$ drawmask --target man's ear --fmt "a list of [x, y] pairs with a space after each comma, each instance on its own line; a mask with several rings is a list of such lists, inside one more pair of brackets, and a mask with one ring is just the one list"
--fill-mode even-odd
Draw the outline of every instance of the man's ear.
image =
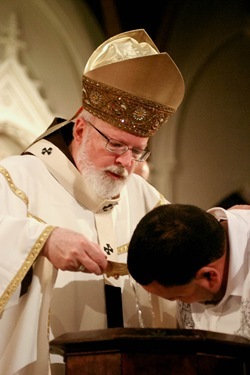
[[77, 143], [81, 143], [85, 126], [85, 123], [83, 119], [81, 118], [77, 118], [75, 122], [75, 124], [73, 128], [73, 134], [74, 138]]
[[200, 286], [212, 292], [217, 292], [218, 289], [221, 283], [221, 278], [219, 273], [217, 269], [213, 267], [208, 266], [204, 266], [197, 271], [195, 278], [196, 283]]

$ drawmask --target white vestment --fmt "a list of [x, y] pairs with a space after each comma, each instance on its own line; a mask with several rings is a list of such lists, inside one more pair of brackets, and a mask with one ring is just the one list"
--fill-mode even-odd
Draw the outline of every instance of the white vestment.
[[250, 210], [243, 210], [233, 209], [227, 211], [221, 208], [214, 208], [207, 211], [220, 220], [227, 220], [228, 224], [229, 256], [229, 267], [227, 287], [223, 298], [217, 305], [196, 303], [191, 304], [183, 303], [178, 303], [179, 317], [179, 324], [181, 328], [199, 329], [230, 334], [239, 335], [250, 339]]
[[[132, 281], [127, 274], [118, 279], [79, 272], [57, 271], [46, 258], [39, 255], [44, 243], [55, 226], [68, 228], [84, 234], [89, 240], [105, 245], [111, 245], [114, 251], [112, 255], [114, 261], [126, 264], [128, 243], [139, 220], [150, 210], [160, 204], [168, 203], [152, 186], [141, 177], [133, 174], [122, 191], [119, 200], [103, 202], [89, 199], [87, 207], [83, 204], [87, 187], [81, 188], [81, 175], [58, 148], [49, 143], [51, 150], [42, 154], [43, 143], [41, 149], [41, 158], [32, 155], [12, 156], [2, 161], [0, 169], [0, 190], [1, 194], [0, 217], [0, 237], [1, 241], [0, 260], [0, 333], [0, 375], [46, 375], [50, 373], [49, 364], [49, 340], [67, 332], [107, 328], [107, 324], [104, 286], [105, 282], [121, 287], [122, 294], [124, 327], [158, 327], [171, 328], [176, 327], [175, 314], [175, 303], [166, 301], [150, 295]], [[33, 269], [32, 281], [25, 293], [20, 297], [21, 283], [29, 268]], [[43, 158], [54, 161], [47, 165]], [[52, 374], [61, 373], [59, 368]], [[92, 195], [87, 192], [87, 199]]]

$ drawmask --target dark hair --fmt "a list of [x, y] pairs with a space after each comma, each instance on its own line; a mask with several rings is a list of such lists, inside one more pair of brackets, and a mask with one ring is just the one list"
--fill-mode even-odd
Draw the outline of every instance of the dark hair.
[[138, 224], [132, 236], [129, 246], [127, 263], [130, 274], [140, 285], [147, 285], [154, 281], [162, 285], [167, 286], [184, 285], [191, 281], [195, 276], [197, 271], [202, 267], [220, 258], [224, 254], [225, 236], [223, 228], [214, 216], [199, 208], [191, 205], [179, 204], [167, 204], [155, 208], [144, 216]]

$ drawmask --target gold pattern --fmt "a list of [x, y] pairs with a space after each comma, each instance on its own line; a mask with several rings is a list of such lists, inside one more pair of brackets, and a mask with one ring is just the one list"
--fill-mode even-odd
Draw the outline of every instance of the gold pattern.
[[0, 314], [1, 314], [4, 308], [13, 294], [20, 284], [37, 257], [49, 236], [54, 229], [54, 227], [52, 226], [48, 226], [42, 233], [37, 240], [26, 259], [24, 263], [10, 283], [0, 299]]
[[17, 188], [15, 184], [14, 184], [12, 179], [9, 173], [4, 167], [0, 166], [0, 172], [5, 178], [9, 186], [13, 193], [21, 199], [26, 205], [28, 208], [28, 203], [29, 203], [27, 195], [21, 190]]
[[47, 223], [45, 221], [38, 217], [34, 215], [29, 212], [27, 213], [27, 217], [32, 218], [41, 223]]
[[166, 202], [164, 197], [161, 193], [160, 195], [160, 199], [156, 205], [155, 208], [162, 205], [166, 204]]
[[141, 137], [149, 137], [155, 134], [158, 129], [162, 126], [175, 111], [174, 109], [168, 106], [160, 104], [150, 100], [134, 95], [130, 93], [96, 81], [83, 75], [82, 80], [83, 89], [82, 94], [83, 107], [96, 116], [114, 126], [128, 132]]
[[[47, 239], [55, 227], [53, 226], [48, 226], [42, 233], [37, 240], [26, 259], [24, 263], [8, 286], [0, 299], [0, 314], [3, 312], [4, 308], [15, 291], [18, 287], [28, 271], [33, 264], [45, 243]], [[9, 186], [13, 193], [21, 199], [25, 204], [28, 209], [29, 201], [27, 195], [14, 184], [12, 179], [8, 171], [4, 167], [0, 166], [0, 172], [5, 178]], [[125, 263], [113, 262], [109, 262], [111, 266], [108, 271], [107, 274], [108, 277], [113, 277], [117, 279], [121, 276], [127, 275], [128, 273], [127, 265]], [[129, 244], [125, 244], [117, 248], [118, 255], [128, 252], [128, 248]], [[43, 220], [27, 211], [27, 217], [31, 217], [40, 222], [44, 222]], [[163, 195], [160, 195], [160, 199], [157, 203], [155, 207], [156, 207], [165, 203]]]
[[123, 254], [127, 252], [128, 252], [128, 244], [124, 244], [126, 245], [119, 246], [117, 249], [118, 256], [119, 255]]
[[[13, 294], [20, 284], [30, 268], [31, 268], [34, 262], [52, 231], [56, 227], [48, 225], [43, 231], [35, 243], [27, 257], [25, 261], [15, 276], [12, 280], [3, 294], [0, 299], [0, 314], [2, 313], [6, 305]], [[28, 203], [29, 201], [27, 195], [14, 184], [12, 179], [8, 171], [4, 167], [0, 166], [0, 172], [5, 178], [12, 192], [22, 200], [25, 204], [28, 209]], [[35, 218], [38, 222], [44, 222], [44, 221], [31, 214], [27, 211], [27, 217], [31, 217]]]
[[127, 264], [126, 263], [122, 263], [110, 261], [109, 260], [108, 265], [107, 271], [106, 273], [107, 277], [113, 277], [116, 279], [120, 278], [119, 277], [119, 276], [123, 276], [128, 274]]

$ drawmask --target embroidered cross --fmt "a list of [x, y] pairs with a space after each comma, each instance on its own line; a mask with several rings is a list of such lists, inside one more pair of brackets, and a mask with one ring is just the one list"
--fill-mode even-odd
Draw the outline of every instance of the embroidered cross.
[[113, 208], [113, 205], [111, 204], [108, 205], [103, 207], [103, 211], [105, 211], [105, 212]]
[[109, 245], [111, 244], [106, 244], [106, 246], [104, 246], [104, 250], [109, 256], [112, 252], [113, 254], [113, 250], [111, 246]]
[[46, 152], [49, 156], [52, 152], [52, 148], [50, 146], [48, 149], [45, 147], [43, 148], [41, 153], [44, 155]]

